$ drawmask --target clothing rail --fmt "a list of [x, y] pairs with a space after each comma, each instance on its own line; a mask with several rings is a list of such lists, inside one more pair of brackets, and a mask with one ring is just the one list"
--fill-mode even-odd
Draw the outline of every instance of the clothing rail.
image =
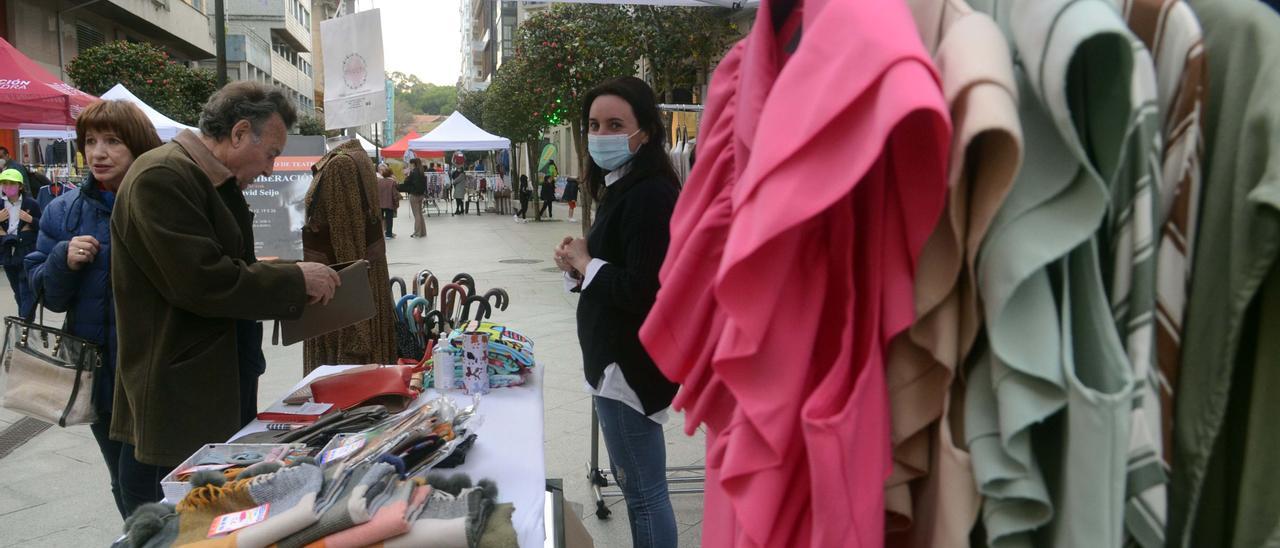
[[660, 111], [679, 111], [702, 112], [704, 109], [704, 105], [692, 104], [657, 104]]

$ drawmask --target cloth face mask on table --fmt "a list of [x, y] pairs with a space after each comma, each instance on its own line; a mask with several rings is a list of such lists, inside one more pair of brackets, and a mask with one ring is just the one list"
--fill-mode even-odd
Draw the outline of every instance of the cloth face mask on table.
[[627, 163], [634, 156], [635, 152], [631, 151], [629, 142], [630, 138], [639, 133], [640, 129], [629, 135], [588, 135], [588, 150], [595, 163], [605, 170], [611, 171]]

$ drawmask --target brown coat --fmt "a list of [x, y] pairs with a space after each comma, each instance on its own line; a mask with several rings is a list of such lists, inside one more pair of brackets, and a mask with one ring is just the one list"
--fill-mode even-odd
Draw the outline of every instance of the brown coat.
[[315, 175], [306, 199], [307, 222], [303, 230], [304, 254], [306, 260], [334, 264], [363, 259], [370, 261], [369, 281], [372, 293], [377, 302], [378, 313], [371, 319], [304, 342], [304, 374], [321, 365], [340, 364], [393, 363], [396, 359], [394, 317], [377, 186], [373, 165], [356, 140], [351, 140], [337, 147], [324, 156], [313, 168]]
[[297, 318], [307, 300], [302, 272], [295, 265], [251, 263], [245, 252], [252, 249], [252, 216], [230, 172], [217, 161], [193, 133], [185, 132], [172, 141], [137, 158], [118, 191], [111, 222], [111, 278], [114, 291], [119, 347], [110, 438], [136, 446], [135, 457], [143, 463], [174, 467], [205, 443], [223, 442], [240, 428], [238, 357], [235, 319], [259, 320]]

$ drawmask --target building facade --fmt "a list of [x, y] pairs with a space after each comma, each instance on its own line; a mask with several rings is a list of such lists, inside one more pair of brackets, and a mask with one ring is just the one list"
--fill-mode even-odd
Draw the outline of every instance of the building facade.
[[163, 49], [177, 62], [190, 63], [215, 57], [215, 50], [204, 0], [100, 0], [93, 2], [62, 0], [0, 0], [0, 36], [51, 73], [65, 80], [65, 67], [80, 51], [115, 40], [150, 43]]
[[[286, 90], [301, 112], [309, 114], [315, 112], [317, 107], [311, 50], [313, 46], [312, 31], [313, 26], [311, 2], [302, 0], [226, 0], [224, 5], [226, 28], [228, 80], [252, 80], [278, 86]], [[211, 59], [200, 63], [205, 67], [213, 69], [217, 64]], [[193, 0], [211, 4], [213, 0]], [[212, 32], [212, 17], [210, 17], [210, 31]]]

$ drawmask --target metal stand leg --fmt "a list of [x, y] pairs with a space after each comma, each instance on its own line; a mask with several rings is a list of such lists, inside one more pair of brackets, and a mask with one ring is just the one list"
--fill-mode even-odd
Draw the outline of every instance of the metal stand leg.
[[[624, 498], [619, 487], [610, 488], [609, 475], [600, 467], [599, 456], [599, 417], [592, 401], [591, 420], [591, 450], [590, 459], [587, 465], [588, 477], [596, 502], [597, 509], [596, 514], [598, 519], [607, 519], [612, 512], [603, 501], [607, 498]], [[704, 466], [681, 466], [667, 467], [666, 472], [668, 487], [668, 493], [672, 495], [699, 494], [704, 492], [705, 477]]]
[[591, 448], [590, 461], [588, 465], [588, 480], [591, 485], [596, 502], [596, 515], [598, 519], [606, 519], [613, 513], [605, 504], [601, 489], [608, 486], [608, 480], [603, 472], [599, 467], [599, 419], [593, 402], [591, 408]]

